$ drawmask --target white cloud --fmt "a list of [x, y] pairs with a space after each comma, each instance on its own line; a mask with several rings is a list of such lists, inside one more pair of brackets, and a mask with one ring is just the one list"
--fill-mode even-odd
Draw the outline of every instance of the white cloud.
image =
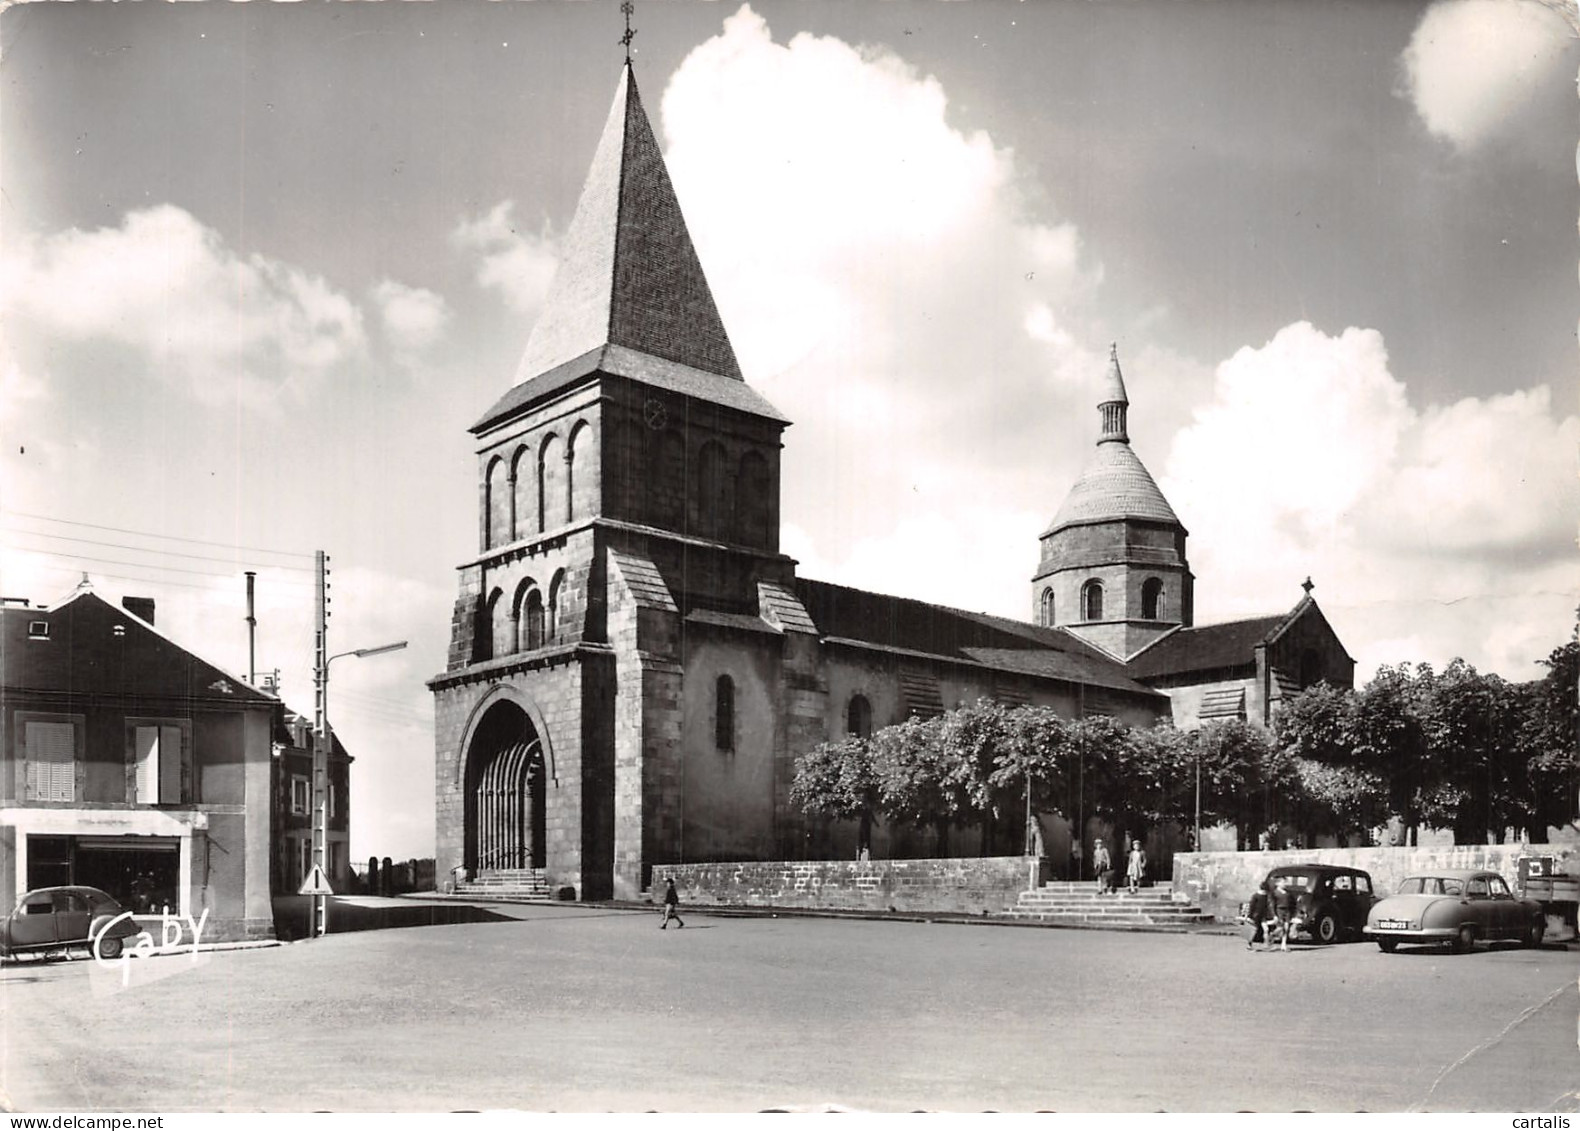
[[1545, 85], [1569, 82], [1557, 64], [1573, 31], [1557, 6], [1533, 0], [1445, 0], [1425, 10], [1401, 59], [1405, 89], [1428, 131], [1462, 149], [1470, 149], [1491, 137], [1512, 116], [1520, 114], [1536, 100]]
[[1274, 611], [1295, 602], [1298, 584], [1308, 573], [1319, 583], [1317, 597], [1358, 659], [1362, 679], [1380, 662], [1444, 662], [1458, 655], [1515, 679], [1533, 677], [1530, 663], [1564, 640], [1577, 597], [1573, 521], [1580, 508], [1574, 456], [1580, 444], [1580, 418], [1556, 416], [1547, 387], [1417, 410], [1391, 372], [1380, 333], [1351, 328], [1334, 337], [1301, 322], [1284, 328], [1262, 348], [1244, 348], [1218, 368], [1213, 398], [1175, 438], [1160, 485], [1191, 533], [1189, 552], [1197, 578], [1197, 612], [1200, 623]]
[[[1003, 573], [1015, 580], [1005, 594], [955, 575], [982, 603], [1021, 612], [1020, 592], [1036, 563], [1036, 535], [1058, 505], [1053, 493], [1074, 477], [1096, 433], [1095, 389], [1107, 358], [1095, 296], [1102, 279], [1072, 223], [1032, 208], [1012, 151], [952, 125], [943, 85], [889, 51], [803, 34], [778, 45], [761, 17], [743, 6], [682, 62], [661, 99], [666, 160], [705, 270], [747, 378], [790, 418], [806, 424], [789, 432], [784, 461], [784, 516], [803, 532], [810, 561], [825, 547], [860, 546], [829, 565], [850, 581], [884, 544], [903, 554], [918, 546], [917, 530], [940, 535], [939, 516], [971, 514], [1002, 530], [1025, 523]], [[952, 571], [936, 544], [924, 563], [912, 557], [903, 570], [873, 568], [891, 592], [939, 594], [918, 570]]]
[[283, 391], [300, 395], [311, 380], [366, 354], [361, 312], [354, 303], [321, 279], [262, 255], [242, 256], [225, 246], [218, 234], [178, 207], [166, 204], [127, 213], [117, 227], [24, 238], [0, 268], [0, 305], [13, 321], [13, 334], [67, 341], [107, 341], [137, 351], [150, 373], [185, 383], [210, 400], [240, 395], [251, 404], [267, 403]]
[[384, 278], [372, 290], [372, 298], [379, 313], [385, 333], [396, 350], [403, 353], [415, 352], [431, 346], [442, 336], [451, 317], [451, 312], [444, 298], [431, 290], [412, 287]]
[[452, 241], [458, 248], [477, 257], [476, 278], [480, 285], [497, 291], [513, 309], [534, 313], [541, 307], [557, 265], [558, 245], [546, 229], [536, 234], [519, 230], [514, 215], [514, 202], [508, 200], [497, 204], [487, 215], [461, 221], [452, 233]]

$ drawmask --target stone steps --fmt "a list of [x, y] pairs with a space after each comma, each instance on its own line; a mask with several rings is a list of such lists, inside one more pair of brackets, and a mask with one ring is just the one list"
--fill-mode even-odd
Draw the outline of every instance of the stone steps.
[[1200, 907], [1176, 901], [1171, 889], [1162, 887], [1144, 888], [1133, 894], [1127, 891], [1100, 894], [1092, 883], [1055, 881], [1036, 889], [1020, 893], [1016, 906], [1008, 912], [1010, 918], [1085, 926], [1184, 926], [1214, 922], [1214, 917], [1202, 911]]
[[473, 897], [506, 896], [518, 899], [532, 899], [551, 900], [552, 892], [542, 869], [497, 869], [479, 873], [470, 880], [457, 882], [455, 889], [456, 894]]

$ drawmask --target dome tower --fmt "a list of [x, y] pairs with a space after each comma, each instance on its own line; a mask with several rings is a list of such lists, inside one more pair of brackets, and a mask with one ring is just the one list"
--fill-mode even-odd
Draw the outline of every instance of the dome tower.
[[1114, 346], [1098, 407], [1101, 423], [1095, 454], [1072, 488], [1041, 539], [1040, 561], [1033, 579], [1033, 616], [1038, 624], [1063, 627], [1120, 658], [1131, 656], [1175, 627], [1193, 624], [1193, 579], [1185, 553], [1187, 532], [1130, 445], [1127, 428], [1128, 398]]

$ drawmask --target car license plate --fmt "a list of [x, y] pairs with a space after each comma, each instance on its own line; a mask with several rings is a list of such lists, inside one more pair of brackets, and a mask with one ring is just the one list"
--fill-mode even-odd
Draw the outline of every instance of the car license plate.
[[1393, 919], [1379, 919], [1377, 928], [1385, 930], [1405, 930], [1409, 929], [1409, 925], [1408, 921]]

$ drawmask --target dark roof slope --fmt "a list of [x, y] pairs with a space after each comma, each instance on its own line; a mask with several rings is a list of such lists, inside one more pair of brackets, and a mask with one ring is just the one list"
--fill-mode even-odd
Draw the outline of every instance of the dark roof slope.
[[1121, 664], [1063, 630], [886, 595], [800, 578], [795, 581], [796, 591], [822, 636], [960, 662], [975, 663], [1014, 673], [1153, 696], [1159, 694], [1130, 678]]
[[1229, 668], [1251, 664], [1254, 660], [1254, 648], [1270, 639], [1287, 622], [1287, 613], [1205, 626], [1180, 629], [1163, 637], [1128, 663], [1126, 670], [1137, 679]]
[[[68, 692], [84, 696], [108, 696], [274, 706], [279, 700], [175, 644], [146, 622], [85, 589], [54, 608], [0, 607], [0, 685], [9, 690]], [[47, 638], [33, 639], [30, 627], [35, 621], [48, 623]]]

